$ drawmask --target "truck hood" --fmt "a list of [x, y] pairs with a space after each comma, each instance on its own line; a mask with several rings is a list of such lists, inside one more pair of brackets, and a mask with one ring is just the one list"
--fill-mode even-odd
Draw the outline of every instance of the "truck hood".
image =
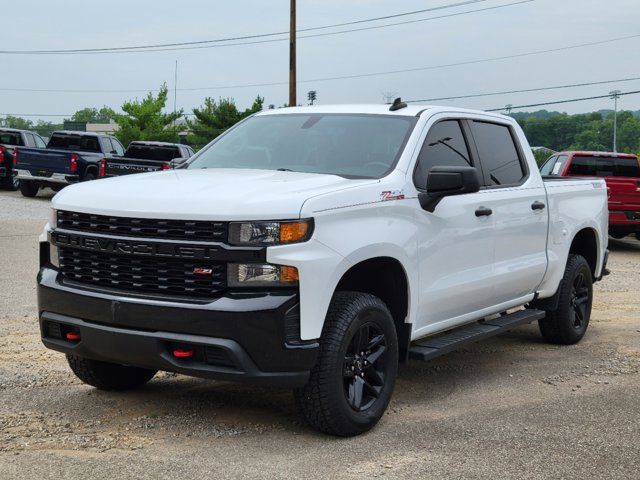
[[245, 169], [200, 169], [196, 170], [174, 170], [105, 179], [77, 184], [66, 188], [54, 197], [52, 204], [54, 209], [127, 217], [201, 220], [258, 220], [299, 218], [303, 203], [311, 197], [367, 184], [377, 183], [378, 180], [352, 180], [332, 175]]

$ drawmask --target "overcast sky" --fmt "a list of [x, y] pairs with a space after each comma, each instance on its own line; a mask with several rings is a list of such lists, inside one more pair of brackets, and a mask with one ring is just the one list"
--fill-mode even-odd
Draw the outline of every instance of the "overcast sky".
[[[320, 78], [420, 68], [537, 51], [640, 34], [640, 0], [538, 0], [504, 8], [372, 30], [298, 40], [298, 102], [306, 101], [306, 91], [317, 90], [319, 103], [382, 103], [382, 92], [395, 92], [408, 100], [599, 81], [640, 76], [640, 37], [606, 44], [518, 58], [442, 68], [330, 81], [307, 81]], [[233, 97], [243, 109], [259, 94], [266, 98], [266, 104], [283, 105], [288, 99], [288, 41], [169, 52], [51, 56], [0, 55], [0, 114], [71, 114], [82, 107], [120, 106], [124, 100], [137, 97], [165, 82], [173, 89], [175, 60], [179, 63], [178, 88], [214, 87], [279, 82], [284, 84], [258, 87], [214, 88], [203, 91], [178, 91], [178, 106], [189, 112], [207, 97]], [[236, 0], [232, 1], [188, 0], [111, 0], [107, 2], [22, 0], [11, 8], [2, 8], [1, 50], [96, 48], [205, 40], [288, 30], [289, 0]], [[455, 0], [298, 0], [298, 28], [319, 26], [400, 13], [463, 1]], [[640, 90], [640, 80], [608, 85], [450, 101], [431, 102], [484, 109], [606, 94], [615, 88], [623, 91]], [[446, 10], [357, 25], [361, 27], [437, 16], [513, 3], [519, 0], [490, 0]], [[605, 99], [544, 108], [575, 113], [612, 107], [612, 101]], [[125, 92], [76, 93], [6, 91], [13, 88], [67, 90], [129, 90]], [[622, 108], [640, 110], [640, 94], [621, 99]]]

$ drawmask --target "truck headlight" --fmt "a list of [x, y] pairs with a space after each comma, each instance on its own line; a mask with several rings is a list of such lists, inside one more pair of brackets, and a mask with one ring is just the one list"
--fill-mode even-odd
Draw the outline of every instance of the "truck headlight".
[[229, 242], [233, 245], [256, 246], [268, 246], [304, 242], [310, 238], [313, 228], [313, 223], [311, 219], [288, 221], [256, 222], [234, 222], [229, 225]]
[[229, 287], [292, 287], [298, 284], [299, 277], [297, 268], [289, 266], [261, 263], [250, 263], [246, 264], [229, 264], [227, 280]]

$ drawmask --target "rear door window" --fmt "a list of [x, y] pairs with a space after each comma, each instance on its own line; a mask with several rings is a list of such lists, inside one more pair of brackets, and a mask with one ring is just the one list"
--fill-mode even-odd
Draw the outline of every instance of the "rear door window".
[[559, 155], [551, 158], [545, 163], [541, 169], [541, 175], [546, 176], [561, 176], [565, 166], [568, 159], [568, 155]]
[[470, 155], [468, 146], [459, 121], [457, 120], [445, 120], [437, 123], [432, 126], [429, 131], [420, 152], [414, 176], [414, 183], [417, 188], [425, 190], [429, 171], [435, 166], [443, 166], [464, 167], [473, 166]]
[[505, 125], [479, 121], [473, 121], [472, 126], [472, 131], [487, 182], [487, 186], [506, 186], [519, 184], [526, 176], [526, 170], [510, 127]]
[[102, 150], [104, 154], [109, 154], [113, 153], [114, 149], [110, 139], [106, 137], [100, 137], [100, 142], [102, 146]]
[[35, 134], [34, 133], [35, 145], [36, 143], [36, 148], [46, 148], [46, 144], [44, 141], [39, 135]]
[[24, 135], [26, 142], [26, 146], [31, 147], [35, 147], [35, 142], [33, 134], [29, 133], [30, 132], [25, 132]]
[[640, 178], [640, 167], [637, 159], [630, 157], [608, 157], [586, 156], [575, 155], [570, 163], [568, 175], [585, 176], [608, 177], [627, 177]]
[[552, 156], [544, 163], [540, 169], [541, 175], [545, 176], [550, 175], [557, 160], [557, 156]]
[[125, 151], [124, 148], [120, 142], [116, 138], [112, 137], [110, 139], [112, 144], [115, 151], [115, 154], [119, 156], [123, 156]]

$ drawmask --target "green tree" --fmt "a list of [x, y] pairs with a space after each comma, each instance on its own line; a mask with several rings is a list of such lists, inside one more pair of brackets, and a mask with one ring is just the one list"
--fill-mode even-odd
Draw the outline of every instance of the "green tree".
[[263, 109], [264, 97], [257, 96], [250, 108], [240, 111], [232, 98], [220, 99], [217, 102], [209, 97], [205, 99], [204, 105], [198, 108], [193, 109], [195, 120], [186, 119], [191, 133], [188, 138], [189, 144], [193, 146], [197, 149], [201, 148], [241, 120]]
[[138, 140], [178, 142], [177, 128], [172, 127], [176, 120], [183, 116], [183, 109], [173, 113], [164, 113], [168, 95], [168, 89], [164, 83], [156, 96], [151, 92], [141, 100], [136, 99], [124, 103], [121, 108], [124, 114], [117, 113], [109, 108], [107, 113], [119, 126], [116, 136], [126, 147], [131, 141]]
[[8, 115], [4, 120], [0, 120], [5, 127], [10, 128], [14, 128], [19, 129], [28, 130], [33, 128], [33, 121], [29, 120], [19, 117]]
[[34, 130], [43, 137], [49, 138], [54, 131], [58, 131], [63, 129], [63, 125], [41, 120], [39, 120], [35, 126]]
[[110, 119], [111, 112], [109, 108], [105, 106], [100, 109], [94, 108], [86, 108], [79, 110], [72, 116], [70, 120], [75, 122], [98, 123], [109, 123]]
[[[518, 114], [518, 121], [522, 127], [532, 146], [544, 146], [557, 151], [566, 150], [583, 150], [606, 151], [612, 150], [614, 122], [613, 112], [606, 111], [575, 115], [561, 114], [546, 115], [536, 112], [525, 114]], [[636, 153], [640, 148], [640, 118], [633, 112], [624, 111], [618, 113], [618, 148], [619, 152]]]

